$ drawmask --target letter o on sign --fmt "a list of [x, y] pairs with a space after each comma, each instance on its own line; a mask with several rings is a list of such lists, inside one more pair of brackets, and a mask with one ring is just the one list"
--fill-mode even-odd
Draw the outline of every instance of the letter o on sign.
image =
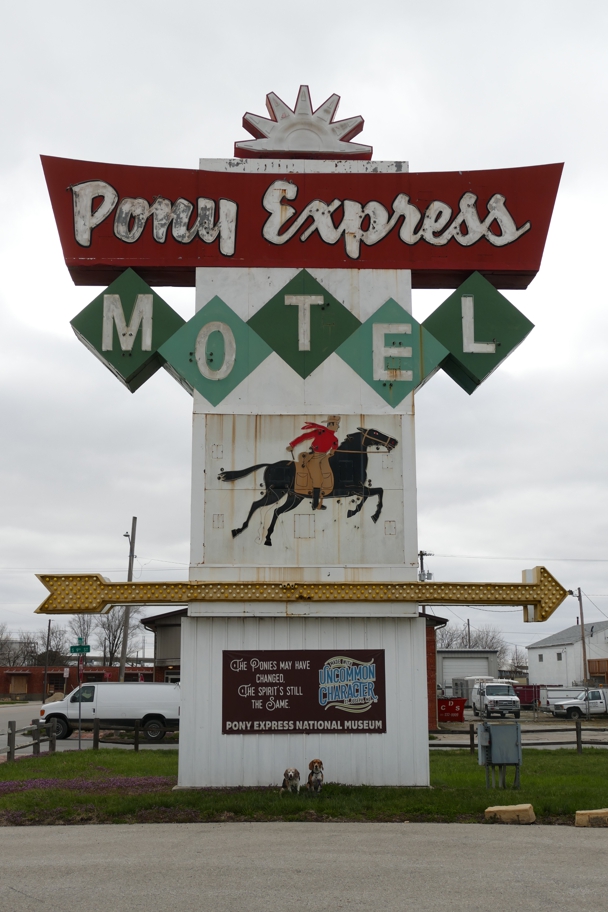
[[[235, 364], [236, 350], [236, 344], [234, 335], [230, 327], [225, 323], [218, 321], [212, 321], [203, 326], [197, 336], [195, 348], [195, 356], [200, 373], [207, 379], [216, 381], [225, 379], [231, 372]], [[224, 344], [224, 359], [222, 365], [214, 370], [207, 362], [207, 343], [210, 335], [216, 331], [222, 333]]]

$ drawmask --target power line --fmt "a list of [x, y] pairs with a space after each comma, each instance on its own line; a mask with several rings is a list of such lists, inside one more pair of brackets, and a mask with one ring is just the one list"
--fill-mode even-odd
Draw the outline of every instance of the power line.
[[576, 562], [593, 563], [597, 562], [604, 563], [608, 563], [608, 559], [570, 558], [537, 557], [512, 557], [485, 555], [444, 554], [435, 552], [434, 556], [443, 558], [466, 559], [487, 560], [510, 561], [519, 561], [532, 560], [552, 562]]
[[[513, 608], [483, 608], [473, 604], [468, 605], [463, 603], [461, 607], [477, 611], [482, 611], [490, 613], [518, 613], [522, 610], [521, 607]], [[446, 608], [450, 610], [449, 606], [440, 604], [435, 606], [442, 610]]]
[[482, 611], [490, 613], [518, 613], [522, 611], [521, 607], [515, 608], [506, 608], [502, 609], [496, 608], [482, 608], [475, 605], [471, 605], [466, 607], [468, 607], [474, 610]]
[[581, 590], [590, 603], [602, 614], [607, 618], [608, 618], [608, 614], [607, 614], [595, 604], [589, 596], [582, 590]]
[[[448, 606], [441, 606], [442, 608], [444, 607], [456, 616], [461, 622], [463, 626], [467, 624], [467, 621], [460, 617], [453, 609]], [[520, 647], [520, 644], [514, 643], [505, 639], [504, 641], [506, 645], [518, 648]], [[470, 626], [475, 630], [479, 632], [483, 632], [484, 631], [471, 624]], [[465, 647], [456, 647], [459, 648], [467, 648]], [[467, 607], [473, 607], [472, 605]], [[520, 610], [519, 608], [515, 610]]]

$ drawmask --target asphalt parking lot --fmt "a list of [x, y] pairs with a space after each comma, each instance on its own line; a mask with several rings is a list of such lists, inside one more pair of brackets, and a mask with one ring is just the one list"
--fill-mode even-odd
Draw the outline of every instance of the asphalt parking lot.
[[364, 823], [310, 823], [225, 823], [3, 828], [0, 832], [0, 912], [30, 912], [41, 907], [66, 912], [162, 912], [179, 907], [180, 912], [331, 912], [381, 909], [385, 912], [475, 912], [513, 908], [529, 912], [594, 912], [606, 906], [605, 830], [544, 826], [522, 827], [450, 824]]

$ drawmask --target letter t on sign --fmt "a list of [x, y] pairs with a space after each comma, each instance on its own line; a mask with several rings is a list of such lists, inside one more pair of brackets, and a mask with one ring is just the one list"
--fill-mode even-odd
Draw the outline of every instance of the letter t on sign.
[[298, 347], [299, 351], [310, 351], [311, 346], [310, 331], [310, 305], [324, 305], [324, 297], [321, 295], [285, 295], [285, 305], [291, 305], [298, 306], [299, 310], [298, 317]]
[[462, 317], [463, 349], [463, 353], [479, 353], [494, 354], [496, 351], [496, 343], [476, 342], [474, 340], [475, 335], [474, 328], [474, 295], [462, 295], [461, 299]]

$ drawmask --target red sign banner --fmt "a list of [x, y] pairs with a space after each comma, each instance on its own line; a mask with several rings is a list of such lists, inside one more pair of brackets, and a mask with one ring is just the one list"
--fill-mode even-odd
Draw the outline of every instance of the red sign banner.
[[261, 650], [257, 651], [223, 651], [223, 670], [222, 733], [227, 734], [325, 733], [338, 734], [381, 734], [386, 732], [386, 696], [384, 650]]
[[475, 270], [499, 288], [526, 288], [539, 270], [563, 164], [553, 164], [521, 168], [465, 172], [391, 173], [234, 173], [222, 171], [151, 168], [41, 157], [67, 267], [76, 285], [107, 285], [130, 266], [150, 285], [194, 286], [196, 267], [411, 269], [413, 287], [456, 288]]

